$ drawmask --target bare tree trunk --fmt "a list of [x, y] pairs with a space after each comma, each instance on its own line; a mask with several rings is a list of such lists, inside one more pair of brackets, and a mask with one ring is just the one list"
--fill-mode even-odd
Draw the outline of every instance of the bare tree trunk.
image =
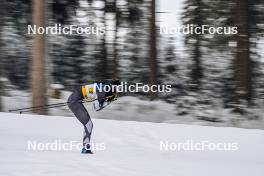
[[193, 68], [191, 72], [191, 90], [195, 91], [200, 90], [201, 86], [201, 79], [203, 76], [203, 70], [201, 60], [201, 40], [199, 36], [200, 35], [196, 35], [196, 41], [194, 51], [194, 56], [193, 54], [194, 59]]
[[[32, 52], [32, 69], [31, 78], [32, 98], [32, 102], [33, 106], [41, 106], [45, 105], [47, 101], [46, 92], [46, 84], [45, 63], [45, 35], [37, 34], [36, 33], [33, 37]], [[32, 8], [33, 14], [32, 12], [33, 20], [33, 25], [36, 25], [37, 29], [39, 27], [45, 27], [45, 0], [32, 0]], [[40, 110], [35, 110], [34, 113], [41, 114], [47, 114], [46, 110], [42, 109]]]
[[[1, 5], [0, 8], [0, 79], [3, 76], [3, 69], [2, 66], [3, 68], [2, 60], [3, 56], [2, 45], [3, 47], [2, 42], [2, 37], [3, 21], [3, 5]], [[2, 81], [0, 80], [0, 111], [2, 111], [2, 102], [3, 88]]]
[[[117, 46], [118, 28], [119, 23], [118, 20], [118, 13], [116, 9], [115, 14], [115, 29], [114, 44], [113, 62], [113, 78], [115, 79], [119, 77], [118, 65], [117, 50]], [[115, 0], [114, 4], [116, 8], [117, 4], [116, 1], [118, 0]]]
[[[154, 85], [157, 84], [157, 75], [158, 77], [157, 70], [157, 63], [156, 38], [156, 13], [155, 15], [156, 7], [156, 0], [152, 0], [151, 3], [151, 11], [150, 28], [150, 47], [149, 60], [150, 72], [149, 79], [150, 85]], [[153, 100], [155, 98], [157, 97], [157, 93], [153, 92], [151, 92], [151, 96]]]
[[[194, 61], [193, 69], [191, 72], [191, 76], [192, 82], [191, 89], [194, 91], [200, 90], [201, 88], [201, 80], [203, 76], [203, 71], [201, 57], [202, 57], [201, 48], [201, 36], [197, 34], [196, 33], [194, 37], [196, 41], [196, 42], [194, 45], [194, 51], [193, 55]], [[202, 11], [202, 5], [201, 0], [196, 0], [197, 7], [194, 12], [195, 16], [195, 22], [197, 25], [198, 26], [202, 26], [202, 16], [203, 18]]]
[[250, 57], [250, 43], [249, 22], [249, 5], [248, 0], [236, 0], [236, 12], [235, 17], [236, 23], [234, 23], [238, 25], [238, 33], [236, 37], [237, 45], [236, 53], [234, 63], [234, 70], [235, 72], [234, 77], [235, 83], [234, 102], [238, 105], [242, 103], [242, 101], [246, 101], [249, 106], [249, 104], [251, 99], [252, 87], [251, 89], [252, 77], [252, 63]]
[[[99, 75], [100, 75], [100, 79], [102, 80], [107, 79], [109, 79], [108, 75], [109, 71], [108, 54], [107, 56], [108, 52], [108, 47], [106, 37], [107, 39], [107, 23], [106, 12], [104, 9], [103, 16], [103, 24], [105, 28], [105, 33], [102, 40], [102, 56], [100, 65], [101, 69]], [[107, 0], [103, 0], [105, 6], [106, 6]]]

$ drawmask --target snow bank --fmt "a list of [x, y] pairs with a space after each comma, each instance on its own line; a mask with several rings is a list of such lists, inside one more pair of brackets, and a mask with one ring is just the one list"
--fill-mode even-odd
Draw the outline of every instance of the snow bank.
[[[160, 100], [155, 101], [143, 100], [136, 97], [124, 96], [126, 97], [119, 97], [117, 101], [113, 102], [111, 105], [99, 112], [95, 112], [91, 103], [86, 103], [85, 105], [88, 111], [92, 118], [107, 119], [134, 121], [155, 122], [185, 124], [201, 125], [212, 126], [219, 126], [238, 127], [247, 128], [264, 129], [264, 121], [263, 110], [255, 110], [255, 114], [256, 112], [260, 118], [250, 120], [245, 117], [239, 116], [230, 112], [230, 110], [221, 108], [215, 109], [209, 109], [206, 111], [198, 110], [196, 111], [190, 110], [190, 113], [186, 115], [178, 115], [179, 111], [175, 104], [171, 104]], [[17, 91], [9, 91], [7, 96], [2, 97], [3, 100], [4, 110], [6, 112], [11, 109], [22, 108], [31, 106], [30, 94], [25, 92], [15, 90]], [[64, 116], [73, 116], [67, 106], [62, 107], [50, 109], [49, 114], [57, 116], [57, 115]], [[62, 91], [62, 98], [60, 99], [49, 98], [49, 104], [66, 102], [68, 97], [72, 92]], [[218, 120], [218, 122], [213, 122], [202, 120], [198, 117], [205, 117]]]

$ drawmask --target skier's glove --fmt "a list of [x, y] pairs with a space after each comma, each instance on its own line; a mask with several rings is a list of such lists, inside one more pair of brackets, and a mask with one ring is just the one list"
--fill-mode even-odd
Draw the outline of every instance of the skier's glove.
[[110, 103], [111, 102], [117, 100], [117, 93], [114, 93], [114, 94], [106, 98], [106, 101]]

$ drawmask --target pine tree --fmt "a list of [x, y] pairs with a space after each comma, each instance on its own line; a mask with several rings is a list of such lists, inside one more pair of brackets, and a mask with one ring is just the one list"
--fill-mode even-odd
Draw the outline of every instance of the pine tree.
[[147, 54], [145, 49], [150, 45], [146, 42], [148, 37], [147, 34], [148, 31], [141, 29], [145, 29], [147, 24], [144, 24], [146, 19], [146, 12], [148, 12], [148, 9], [145, 4], [142, 0], [128, 0], [124, 5], [118, 6], [117, 10], [119, 15], [119, 26], [120, 30], [127, 31], [126, 35], [123, 37], [124, 42], [118, 44], [118, 48], [122, 48], [118, 50], [119, 62], [119, 73], [123, 79], [131, 83], [136, 82], [148, 82], [147, 78], [141, 75], [147, 75], [148, 67], [147, 58]]
[[[205, 40], [203, 35], [195, 34], [190, 34], [185, 37], [185, 43], [188, 48], [188, 50], [189, 54], [192, 59], [193, 62], [191, 67], [189, 68], [191, 69], [190, 74], [190, 89], [194, 91], [199, 90], [201, 87], [201, 80], [203, 77], [203, 72], [202, 59], [203, 55], [202, 50], [202, 42]], [[195, 26], [201, 26], [206, 23], [205, 22], [206, 18], [206, 14], [205, 11], [207, 8], [203, 0], [187, 0], [185, 3], [183, 15], [183, 22], [185, 25], [192, 24]]]
[[233, 101], [235, 104], [235, 112], [244, 113], [243, 106], [252, 106], [253, 104], [252, 98], [254, 97], [257, 77], [256, 76], [260, 72], [259, 68], [255, 65], [259, 65], [258, 58], [256, 51], [256, 41], [258, 40], [259, 32], [261, 32], [261, 28], [259, 28], [260, 21], [259, 16], [259, 10], [256, 8], [262, 5], [256, 0], [251, 1], [245, 0], [240, 1], [236, 1], [235, 11], [234, 16], [234, 20], [238, 27], [238, 33], [234, 38], [237, 44], [236, 46], [234, 62], [234, 94]]
[[182, 94], [182, 88], [181, 84], [183, 84], [179, 74], [180, 70], [179, 69], [179, 65], [182, 63], [179, 63], [179, 57], [176, 55], [175, 40], [172, 36], [168, 39], [162, 38], [159, 41], [159, 46], [158, 50], [159, 56], [158, 55], [159, 61], [159, 74], [158, 76], [161, 81], [160, 83], [166, 85], [171, 85], [172, 87], [172, 92], [164, 93], [160, 93], [159, 96], [161, 98], [168, 102], [173, 103], [177, 102], [177, 97]]

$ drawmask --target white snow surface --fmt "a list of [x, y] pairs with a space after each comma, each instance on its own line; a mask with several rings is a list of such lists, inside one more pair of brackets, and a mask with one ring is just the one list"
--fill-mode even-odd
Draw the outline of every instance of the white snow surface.
[[[98, 176], [191, 176], [249, 176], [247, 175], [259, 176], [263, 176], [264, 156], [264, 130], [243, 129], [226, 127], [213, 127], [189, 125], [143, 122], [121, 121], [113, 120], [93, 119], [94, 124], [94, 128], [92, 140], [95, 143], [105, 143], [105, 150], [95, 151], [93, 155], [87, 155], [81, 154], [79, 150], [65, 151], [31, 151], [27, 149], [28, 141], [49, 142], [60, 140], [64, 142], [75, 141], [80, 141], [82, 138], [82, 126], [75, 118], [52, 116], [40, 116], [24, 114], [0, 113], [0, 175], [7, 176], [25, 176], [32, 175], [42, 176], [46, 175], [57, 176], [81, 176], [85, 175]], [[237, 143], [239, 149], [235, 151], [212, 151], [208, 150], [200, 151], [160, 151], [160, 141], [166, 141], [178, 143], [187, 141], [188, 139], [197, 142], [206, 140], [212, 143]]]

